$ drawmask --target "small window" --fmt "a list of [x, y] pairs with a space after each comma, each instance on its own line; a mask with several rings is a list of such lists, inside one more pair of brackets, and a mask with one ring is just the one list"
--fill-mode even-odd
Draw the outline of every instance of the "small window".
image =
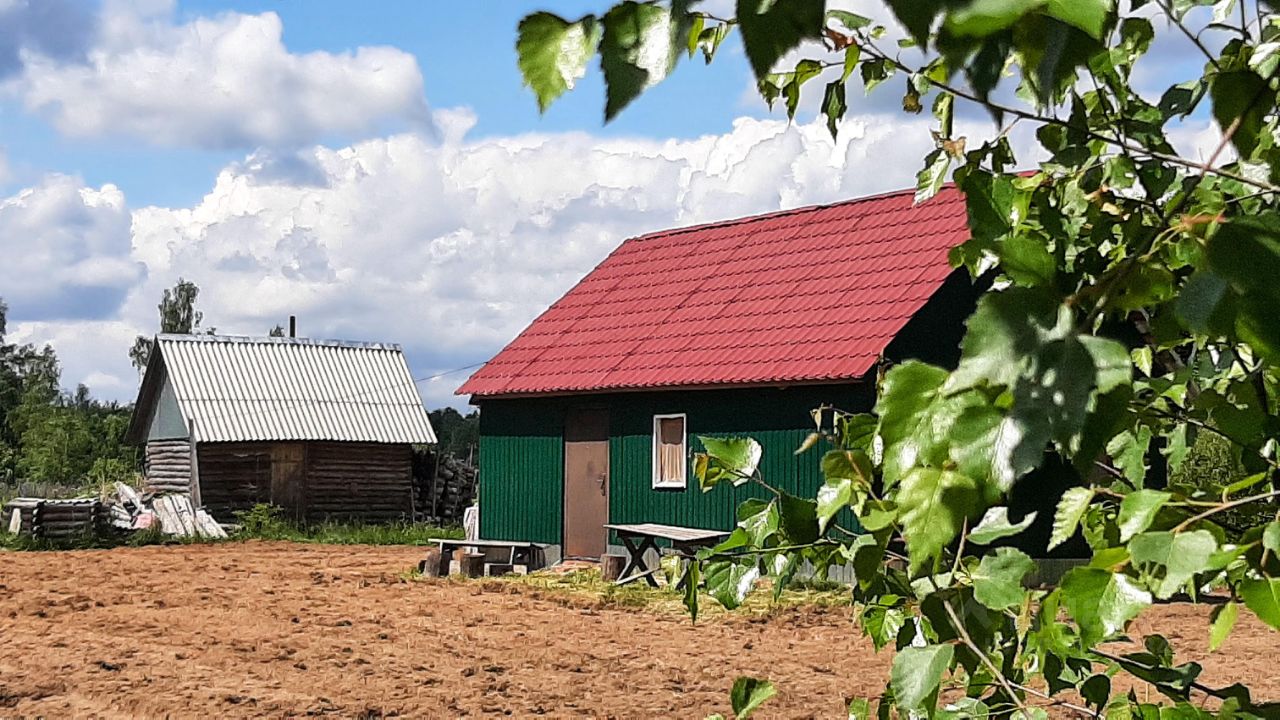
[[684, 414], [658, 415], [654, 417], [653, 458], [653, 488], [685, 488], [687, 468], [686, 455], [686, 419]]

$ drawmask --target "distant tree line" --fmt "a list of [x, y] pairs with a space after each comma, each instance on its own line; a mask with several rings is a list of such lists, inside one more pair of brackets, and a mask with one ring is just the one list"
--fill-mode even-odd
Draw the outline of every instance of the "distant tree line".
[[446, 454], [451, 454], [461, 459], [471, 458], [472, 462], [478, 449], [479, 431], [479, 412], [474, 410], [464, 416], [453, 408], [447, 407], [429, 412], [429, 418], [438, 440], [438, 452]]
[[7, 483], [23, 480], [58, 483], [104, 481], [128, 478], [138, 469], [138, 451], [124, 442], [132, 407], [93, 399], [85, 385], [78, 385], [74, 392], [64, 392], [60, 386], [60, 365], [52, 347], [10, 343], [6, 338], [7, 305], [0, 301], [0, 481]]

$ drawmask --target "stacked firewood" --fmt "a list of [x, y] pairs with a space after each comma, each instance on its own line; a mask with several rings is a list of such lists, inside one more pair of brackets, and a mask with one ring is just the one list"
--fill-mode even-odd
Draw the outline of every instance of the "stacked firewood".
[[464, 511], [475, 501], [478, 470], [475, 466], [450, 454], [439, 454], [429, 451], [422, 451], [415, 454], [414, 463], [415, 515], [418, 521], [442, 525], [456, 525], [462, 523]]

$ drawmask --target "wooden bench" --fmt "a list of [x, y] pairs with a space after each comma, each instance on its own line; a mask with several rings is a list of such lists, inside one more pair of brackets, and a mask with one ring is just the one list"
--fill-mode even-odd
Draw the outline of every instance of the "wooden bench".
[[[454, 551], [460, 548], [494, 549], [507, 550], [507, 564], [511, 566], [520, 565], [530, 567], [534, 558], [535, 543], [529, 542], [482, 540], [448, 539], [439, 539], [432, 542], [439, 547], [439, 576], [445, 576], [449, 575], [450, 563]], [[419, 570], [425, 573], [427, 560], [422, 560], [419, 565]]]
[[643, 578], [653, 587], [658, 587], [654, 576], [659, 567], [649, 567], [644, 557], [646, 552], [651, 549], [661, 554], [656, 541], [662, 540], [669, 541], [672, 552], [691, 558], [701, 548], [715, 545], [728, 536], [728, 532], [651, 523], [636, 524], [605, 524], [604, 528], [615, 531], [629, 554], [627, 564], [615, 584], [621, 585]]

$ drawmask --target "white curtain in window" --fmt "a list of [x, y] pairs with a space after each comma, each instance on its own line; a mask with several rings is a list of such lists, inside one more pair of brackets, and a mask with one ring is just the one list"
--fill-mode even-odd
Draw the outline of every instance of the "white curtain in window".
[[683, 418], [661, 418], [659, 422], [658, 431], [659, 437], [658, 460], [659, 482], [665, 484], [681, 484], [684, 480], [684, 463], [685, 459], [684, 444], [684, 423]]

